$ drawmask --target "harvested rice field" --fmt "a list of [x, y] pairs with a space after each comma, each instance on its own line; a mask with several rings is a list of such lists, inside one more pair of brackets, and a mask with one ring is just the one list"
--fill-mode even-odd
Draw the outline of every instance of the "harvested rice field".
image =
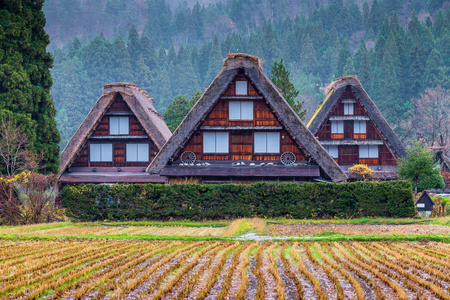
[[147, 235], [160, 236], [183, 236], [208, 237], [227, 236], [227, 227], [196, 227], [174, 226], [122, 226], [116, 225], [112, 226], [96, 225], [73, 225], [68, 222], [59, 224], [44, 224], [9, 227], [0, 227], [0, 233], [6, 236], [25, 235], [28, 237], [74, 237], [83, 238], [88, 237], [123, 236], [135, 237]]
[[127, 241], [97, 240], [73, 241], [68, 240], [38, 241], [0, 241], [0, 297], [12, 299], [139, 299], [348, 299], [450, 299], [450, 245], [436, 242], [333, 242], [329, 243], [265, 242], [161, 241]]
[[268, 230], [272, 236], [291, 236], [312, 235], [329, 232], [341, 233], [350, 235], [373, 234], [383, 235], [400, 234], [410, 234], [414, 235], [431, 234], [450, 234], [450, 227], [437, 225], [427, 224], [399, 225], [386, 225], [380, 224], [378, 225], [355, 224], [278, 224], [273, 225], [269, 225]]

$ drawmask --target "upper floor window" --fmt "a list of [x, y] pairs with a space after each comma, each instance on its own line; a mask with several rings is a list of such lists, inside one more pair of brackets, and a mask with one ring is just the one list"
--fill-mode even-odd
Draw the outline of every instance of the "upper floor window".
[[90, 144], [90, 161], [93, 162], [112, 162], [113, 158], [113, 155], [112, 144]]
[[247, 81], [236, 81], [236, 95], [246, 95], [248, 94], [247, 89]]
[[255, 132], [254, 135], [254, 153], [280, 153], [280, 133], [278, 132]]
[[327, 151], [332, 158], [338, 158], [339, 154], [338, 156], [338, 146], [336, 145], [324, 145], [325, 150]]
[[228, 153], [229, 151], [229, 136], [228, 132], [204, 132], [203, 135], [203, 152], [206, 153]]
[[344, 122], [342, 121], [331, 121], [331, 133], [336, 134], [343, 134], [344, 132], [343, 126]]
[[129, 162], [148, 162], [149, 160], [149, 145], [147, 144], [127, 144], [126, 147], [126, 160]]
[[344, 103], [344, 115], [353, 115], [354, 113], [354, 104], [352, 103]]
[[232, 120], [253, 120], [253, 102], [251, 101], [230, 101], [229, 104], [229, 119]]
[[360, 145], [359, 148], [359, 158], [378, 158], [378, 145]]
[[129, 133], [129, 117], [110, 117], [110, 135], [128, 135]]
[[359, 134], [365, 134], [366, 132], [366, 121], [361, 121], [355, 120], [354, 123], [354, 133]]

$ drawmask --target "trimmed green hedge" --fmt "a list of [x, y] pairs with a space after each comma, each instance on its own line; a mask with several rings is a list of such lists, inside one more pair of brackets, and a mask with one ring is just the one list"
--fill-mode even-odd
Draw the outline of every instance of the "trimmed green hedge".
[[196, 220], [250, 217], [258, 216], [263, 217], [319, 218], [340, 217], [364, 217], [368, 216], [387, 217], [410, 217], [415, 215], [412, 187], [410, 181], [390, 181], [386, 182], [325, 183], [270, 183], [264, 182], [247, 185], [224, 184], [218, 185], [185, 184], [175, 185], [134, 184], [66, 186], [61, 192], [62, 200], [68, 216], [76, 220], [86, 221], [105, 220], [152, 220], [185, 219]]

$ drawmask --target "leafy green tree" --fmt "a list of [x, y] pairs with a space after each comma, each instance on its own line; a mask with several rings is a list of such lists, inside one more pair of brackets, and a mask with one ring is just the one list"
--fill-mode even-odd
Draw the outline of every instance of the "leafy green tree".
[[1, 1], [0, 21], [0, 109], [5, 116], [9, 115], [12, 119], [20, 118], [26, 127], [34, 128], [29, 134], [30, 149], [36, 153], [44, 155], [42, 163], [46, 166], [46, 171], [57, 172], [59, 168], [59, 146], [60, 136], [56, 126], [55, 116], [56, 112], [50, 93], [52, 82], [50, 71], [53, 61], [52, 56], [45, 50], [49, 43], [49, 38], [44, 29], [46, 21], [42, 8], [44, 1], [40, 0], [32, 1], [17, 0], [13, 1]]
[[166, 123], [169, 129], [174, 132], [184, 118], [201, 96], [201, 92], [199, 91], [190, 99], [188, 99], [184, 96], [180, 94], [176, 96], [172, 102], [169, 105], [166, 111], [163, 116]]
[[434, 155], [427, 149], [425, 145], [418, 141], [413, 141], [408, 147], [406, 156], [398, 160], [398, 174], [400, 178], [405, 179], [412, 181], [414, 186], [414, 190], [415, 196], [417, 193], [419, 180], [426, 180], [430, 178], [439, 178], [439, 176], [442, 181], [442, 177], [439, 173], [438, 164], [435, 160]]
[[271, 80], [277, 87], [281, 89], [283, 96], [285, 99], [293, 109], [298, 116], [303, 120], [307, 111], [302, 108], [304, 103], [304, 102], [298, 100], [299, 90], [297, 90], [291, 82], [289, 76], [290, 76], [290, 72], [283, 63], [283, 59], [280, 59], [280, 61], [274, 61], [271, 72]]

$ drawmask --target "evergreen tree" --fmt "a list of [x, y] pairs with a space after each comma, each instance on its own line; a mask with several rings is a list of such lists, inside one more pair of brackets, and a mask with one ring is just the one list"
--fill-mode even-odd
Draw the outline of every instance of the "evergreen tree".
[[133, 25], [130, 30], [128, 36], [128, 41], [127, 48], [129, 55], [133, 60], [132, 63], [132, 67], [135, 68], [136, 66], [136, 61], [134, 61], [138, 58], [141, 51], [139, 40], [139, 35], [137, 31], [135, 26]]
[[134, 80], [133, 72], [136, 68], [136, 64], [132, 67], [130, 56], [127, 50], [126, 44], [120, 36], [114, 40], [111, 48], [111, 52], [112, 64], [110, 67], [112, 71], [112, 81], [117, 82], [133, 82]]
[[369, 87], [371, 83], [371, 68], [369, 54], [366, 47], [364, 40], [361, 40], [358, 48], [354, 56], [354, 65], [356, 74], [358, 78], [364, 87], [368, 90], [370, 89]]
[[167, 109], [163, 116], [166, 123], [169, 129], [174, 132], [184, 118], [201, 96], [201, 92], [197, 92], [191, 99], [188, 99], [184, 96], [180, 94], [175, 97], [173, 101], [169, 104]]
[[165, 111], [173, 97], [170, 79], [168, 71], [165, 64], [159, 71], [157, 75], [154, 79], [152, 93], [154, 96], [155, 101], [154, 102], [155, 107], [161, 114]]
[[303, 120], [306, 112], [303, 108], [304, 103], [297, 98], [299, 94], [299, 90], [295, 89], [294, 85], [291, 82], [289, 76], [290, 76], [290, 72], [283, 63], [283, 59], [280, 59], [280, 61], [274, 61], [271, 71], [271, 80], [277, 87], [281, 89], [283, 96], [285, 99], [293, 109], [298, 116]]
[[223, 58], [219, 42], [217, 36], [214, 36], [214, 40], [213, 41], [209, 59], [209, 63], [206, 75], [203, 84], [205, 86], [209, 86], [213, 80], [221, 70]]
[[307, 73], [316, 73], [314, 72], [317, 66], [316, 52], [310, 38], [309, 33], [303, 41], [302, 50], [300, 59], [303, 71]]
[[49, 38], [44, 29], [46, 20], [42, 9], [44, 0], [31, 1], [16, 0], [14, 1], [2, 1], [0, 15], [0, 97], [1, 101], [0, 108], [0, 119], [10, 118], [23, 121], [21, 126], [30, 128], [27, 133], [31, 142], [31, 151], [43, 154], [43, 163], [48, 171], [56, 173], [59, 169], [59, 146], [60, 136], [56, 126], [55, 116], [56, 112], [50, 93], [52, 82], [50, 70], [53, 61], [51, 55], [45, 50], [49, 43]]
[[344, 40], [341, 45], [341, 46], [337, 63], [336, 72], [335, 71], [336, 77], [341, 77], [343, 76], [344, 68], [347, 63], [348, 58], [350, 57], [351, 59], [351, 52], [348, 40]]
[[351, 76], [356, 74], [356, 71], [354, 67], [353, 60], [351, 57], [348, 57], [346, 64], [344, 67], [343, 74], [343, 76]]
[[[139, 46], [140, 50], [139, 55], [141, 55], [146, 66], [148, 66], [151, 71], [156, 71], [156, 69], [158, 65], [157, 58], [157, 54], [153, 44], [152, 43], [150, 39], [146, 36], [142, 36], [140, 40], [139, 41]], [[131, 56], [132, 59], [135, 59], [135, 56]]]

